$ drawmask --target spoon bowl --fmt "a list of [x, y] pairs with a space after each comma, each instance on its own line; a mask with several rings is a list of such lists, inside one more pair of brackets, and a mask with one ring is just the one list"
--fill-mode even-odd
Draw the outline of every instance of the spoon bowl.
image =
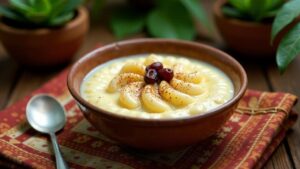
[[61, 154], [61, 152], [56, 138], [55, 133], [63, 128], [66, 122], [66, 118], [64, 109], [62, 105], [53, 97], [45, 94], [41, 94], [35, 96], [31, 98], [27, 105], [26, 110], [26, 114], [27, 120], [32, 127], [36, 130], [40, 132], [49, 134], [52, 142], [55, 155], [56, 159], [56, 168], [59, 169], [67, 169], [68, 167]]
[[65, 112], [63, 108], [60, 103], [55, 100], [56, 99], [51, 96], [42, 94], [43, 95], [37, 95], [32, 98], [28, 104], [26, 111], [27, 112], [26, 116], [27, 116], [28, 121], [34, 129], [40, 132], [44, 133], [48, 133], [52, 132], [54, 133], [62, 129], [65, 124], [66, 120]]

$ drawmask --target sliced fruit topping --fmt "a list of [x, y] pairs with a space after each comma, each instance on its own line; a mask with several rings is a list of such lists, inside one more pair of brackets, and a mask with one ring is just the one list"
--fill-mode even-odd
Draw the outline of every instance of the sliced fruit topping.
[[127, 109], [132, 109], [136, 108], [140, 106], [140, 101], [139, 97], [141, 93], [142, 87], [143, 89], [144, 83], [142, 82], [134, 82], [127, 85], [122, 88], [121, 88], [120, 92], [119, 103], [124, 107], [129, 108]]
[[111, 81], [107, 89], [108, 92], [115, 92], [122, 87], [128, 84], [135, 82], [140, 82], [138, 81], [142, 82], [144, 78], [143, 77], [143, 76], [133, 73], [123, 73], [121, 74], [120, 74], [111, 80]]
[[166, 111], [171, 110], [170, 106], [161, 99], [157, 92], [157, 90], [154, 85], [146, 85], [142, 91], [141, 98], [142, 98], [142, 102], [144, 107], [151, 112], [155, 112], [157, 113]]
[[186, 94], [176, 90], [169, 85], [166, 81], [162, 81], [159, 86], [159, 93], [162, 97], [165, 100], [176, 106], [177, 106], [181, 107], [186, 106], [194, 101], [193, 97], [190, 96]]
[[175, 73], [175, 77], [180, 80], [191, 83], [196, 83], [196, 84], [204, 81], [203, 76], [200, 75], [202, 74], [198, 72], [195, 72], [191, 73]]
[[144, 76], [145, 74], [145, 66], [141, 64], [130, 62], [129, 62], [125, 64], [122, 68], [120, 72], [123, 73], [133, 73], [138, 74]]
[[199, 72], [186, 73], [185, 67], [181, 64], [169, 65], [172, 69], [164, 67], [158, 56], [152, 54], [145, 60], [144, 64], [142, 63], [129, 62], [124, 65], [118, 75], [112, 79], [107, 89], [108, 92], [113, 92], [120, 91], [119, 104], [123, 107], [130, 109], [134, 109], [140, 107], [141, 105], [150, 112], [162, 112], [172, 110], [171, 106], [180, 107], [187, 106], [195, 101], [193, 96], [199, 95], [205, 93], [204, 88], [205, 83], [201, 83], [205, 80]]
[[170, 82], [170, 85], [175, 89], [181, 92], [185, 93], [189, 95], [198, 95], [202, 93], [203, 93], [203, 85], [199, 84], [196, 84], [187, 82], [173, 78]]

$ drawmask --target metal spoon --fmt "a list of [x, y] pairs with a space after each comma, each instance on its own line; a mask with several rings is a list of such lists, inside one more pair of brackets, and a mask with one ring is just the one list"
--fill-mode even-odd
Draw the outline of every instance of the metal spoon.
[[49, 134], [52, 142], [55, 155], [56, 159], [56, 168], [59, 169], [68, 169], [68, 167], [61, 154], [59, 146], [56, 138], [55, 133], [64, 127], [66, 120], [65, 112], [64, 109], [60, 103], [53, 97], [48, 95], [42, 94], [41, 95], [37, 95], [31, 98], [27, 105], [26, 110], [26, 116], [29, 123], [34, 129], [40, 132], [44, 133]]

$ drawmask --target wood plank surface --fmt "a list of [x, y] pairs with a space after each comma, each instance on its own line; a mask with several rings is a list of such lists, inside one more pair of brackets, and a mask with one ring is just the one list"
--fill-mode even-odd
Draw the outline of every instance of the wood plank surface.
[[37, 89], [55, 75], [57, 74], [57, 71], [49, 73], [40, 73], [28, 71], [23, 71], [20, 76], [14, 89], [12, 92], [11, 96], [9, 99], [7, 106], [11, 105], [12, 104], [21, 99], [32, 92], [33, 91]]
[[279, 146], [274, 153], [273, 152], [272, 158], [270, 158], [264, 167], [264, 169], [291, 169], [293, 168], [292, 165], [287, 156], [287, 153], [284, 145], [283, 143], [279, 145]]

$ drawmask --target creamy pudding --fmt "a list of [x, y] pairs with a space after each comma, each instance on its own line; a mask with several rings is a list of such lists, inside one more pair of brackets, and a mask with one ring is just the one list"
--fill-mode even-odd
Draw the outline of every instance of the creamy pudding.
[[232, 98], [234, 93], [233, 84], [227, 75], [217, 68], [209, 64], [193, 59], [188, 59], [183, 57], [153, 54], [149, 55], [145, 54], [115, 59], [104, 64], [100, 65], [87, 74], [81, 85], [81, 94], [90, 103], [100, 108], [117, 114], [142, 118], [174, 118], [191, 116], [204, 113], [217, 107], [223, 104]]

